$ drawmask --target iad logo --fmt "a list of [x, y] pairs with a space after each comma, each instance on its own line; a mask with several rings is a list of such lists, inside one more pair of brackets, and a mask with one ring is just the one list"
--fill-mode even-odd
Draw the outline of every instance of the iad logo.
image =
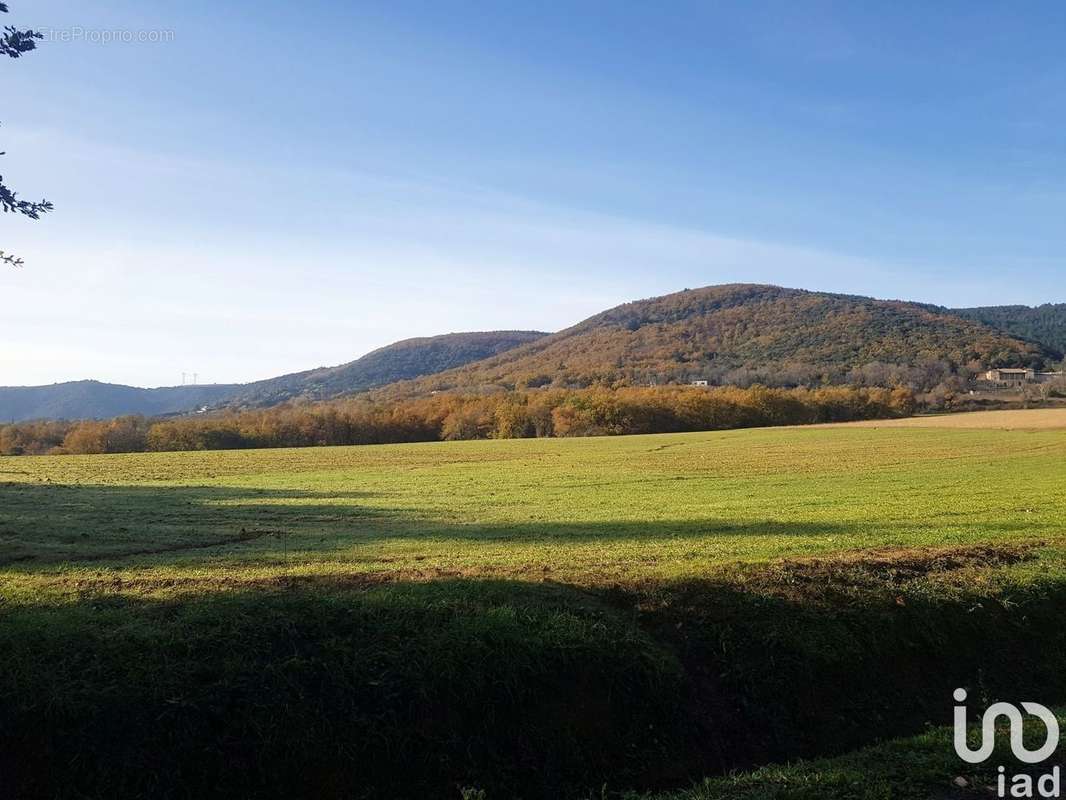
[[[1008, 721], [1010, 746], [1015, 758], [1026, 764], [1038, 764], [1051, 757], [1059, 745], [1059, 728], [1056, 716], [1046, 707], [1038, 703], [1022, 702], [1020, 711], [1014, 704], [1003, 702], [994, 704], [986, 710], [981, 721], [981, 740], [978, 749], [970, 749], [967, 739], [967, 708], [963, 704], [967, 698], [967, 692], [959, 687], [954, 693], [954, 698], [959, 705], [955, 705], [953, 742], [957, 755], [968, 764], [979, 764], [988, 760], [994, 752], [995, 725], [1000, 716]], [[999, 766], [998, 796], [1020, 798], [1060, 798], [1060, 770], [1057, 765], [1051, 772], [1036, 778], [1028, 774], [1016, 774], [1010, 779], [1008, 796], [1008, 781], [1004, 766]], [[1037, 717], [1047, 730], [1044, 744], [1035, 750], [1029, 750], [1024, 744], [1024, 721], [1022, 710], [1027, 714]]]

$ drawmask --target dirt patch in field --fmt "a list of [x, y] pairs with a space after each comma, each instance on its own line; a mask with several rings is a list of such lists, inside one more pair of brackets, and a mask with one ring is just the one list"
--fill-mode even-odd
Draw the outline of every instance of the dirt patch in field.
[[[268, 537], [278, 538], [292, 535], [288, 532], [279, 530], [248, 530], [242, 529], [239, 534], [233, 536], [166, 544], [156, 547], [125, 550], [104, 550], [100, 552], [77, 555], [75, 562], [115, 561], [127, 558], [177, 553], [215, 548], [247, 543]], [[53, 560], [46, 554], [17, 552], [9, 556], [0, 556], [0, 567], [11, 564], [26, 562], [49, 562]]]
[[60, 575], [44, 585], [68, 589], [78, 596], [96, 598], [114, 593], [138, 595], [189, 596], [256, 590], [275, 591], [318, 589], [329, 591], [367, 590], [384, 585], [398, 585], [449, 580], [507, 578], [504, 574], [494, 575], [472, 570], [431, 569], [427, 570], [388, 570], [339, 572], [320, 574], [301, 574], [283, 573], [266, 575], [258, 574], [244, 575], [240, 573], [204, 575], [103, 574], [80, 575], [76, 578]]
[[53, 585], [68, 588], [81, 597], [98, 597], [116, 593], [142, 595], [188, 596], [252, 590], [282, 590], [306, 588], [367, 589], [386, 584], [404, 582], [404, 576], [389, 572], [352, 573], [325, 575], [298, 575], [286, 574], [249, 576], [231, 575], [169, 575], [165, 576], [145, 575], [97, 575], [80, 577], [73, 580], [66, 578], [57, 579]]
[[745, 592], [816, 606], [907, 604], [905, 589], [914, 589], [934, 581], [942, 590], [951, 586], [961, 587], [989, 576], [993, 570], [1034, 559], [1043, 541], [1006, 544], [984, 544], [954, 547], [881, 548], [799, 559], [784, 559], [768, 565], [743, 565], [732, 573], [728, 582]]
[[243, 529], [237, 536], [201, 541], [184, 542], [152, 548], [139, 549], [108, 553], [93, 554], [80, 556], [77, 561], [86, 561], [114, 560], [137, 556], [146, 556], [169, 553], [206, 549], [250, 542], [271, 536], [277, 537], [288, 536], [289, 532], [276, 530], [261, 530], [247, 531]]
[[642, 608], [660, 603], [705, 606], [703, 600], [725, 593], [779, 600], [811, 607], [820, 607], [905, 605], [907, 594], [933, 581], [942, 590], [954, 588], [972, 588], [971, 584], [992, 580], [996, 569], [1035, 559], [1044, 541], [1031, 541], [1006, 544], [983, 544], [949, 547], [877, 548], [760, 563], [743, 562], [726, 565], [703, 576], [670, 581], [643, 579], [630, 582], [610, 582], [602, 592], [623, 606], [635, 603]]
[[1045, 546], [1045, 541], [1009, 544], [984, 544], [956, 547], [881, 548], [847, 552], [826, 557], [814, 557], [799, 559], [786, 559], [778, 562], [773, 571], [788, 577], [827, 578], [846, 574], [863, 573], [891, 582], [898, 582], [935, 573], [942, 573], [972, 567], [992, 567], [1009, 565], [1032, 559], [1037, 548]]
[[[1045, 542], [1036, 541], [1010, 544], [985, 544], [955, 547], [878, 548], [761, 563], [732, 563], [699, 578], [666, 581], [651, 578], [620, 582], [615, 574], [586, 574], [582, 580], [559, 580], [548, 565], [531, 565], [502, 569], [396, 565], [394, 558], [379, 558], [382, 568], [305, 574], [283, 571], [273, 574], [232, 572], [224, 574], [155, 574], [148, 572], [81, 574], [76, 577], [58, 573], [50, 585], [66, 587], [83, 596], [112, 592], [198, 594], [208, 592], [243, 590], [279, 590], [309, 588], [349, 590], [368, 589], [389, 584], [418, 583], [446, 580], [508, 580], [564, 586], [573, 592], [607, 600], [611, 605], [645, 606], [650, 598], [670, 596], [671, 602], [725, 591], [786, 600], [809, 605], [897, 603], [900, 590], [925, 579], [961, 586], [994, 569], [1032, 560]], [[248, 531], [239, 538], [121, 554], [127, 556], [232, 545], [283, 533], [272, 531]], [[107, 559], [120, 557], [109, 553]]]

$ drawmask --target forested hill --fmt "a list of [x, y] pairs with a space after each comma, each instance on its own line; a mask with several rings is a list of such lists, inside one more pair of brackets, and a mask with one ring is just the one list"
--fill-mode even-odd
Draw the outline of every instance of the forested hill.
[[982, 322], [1015, 336], [1039, 343], [1061, 354], [1066, 353], [1066, 303], [1046, 304], [1034, 307], [1018, 305], [953, 309], [954, 313]]
[[690, 290], [621, 305], [594, 316], [570, 328], [485, 361], [391, 388], [392, 393], [415, 393], [438, 389], [553, 385], [576, 386], [623, 381], [643, 384], [700, 380], [743, 383], [758, 380], [772, 384], [847, 380], [857, 370], [869, 372], [869, 382], [876, 382], [894, 369], [934, 371], [969, 366], [975, 369], [993, 365], [1039, 365], [1054, 356], [1050, 350], [935, 306], [749, 284], [734, 284]]
[[156, 388], [150, 389], [86, 380], [34, 387], [0, 387], [0, 423], [32, 419], [71, 419], [104, 418], [133, 413], [157, 415], [188, 411], [213, 404], [232, 394], [237, 387], [232, 385], [205, 385]]
[[324, 399], [436, 373], [497, 355], [519, 346], [542, 339], [548, 334], [532, 331], [495, 331], [444, 334], [439, 336], [407, 339], [376, 350], [356, 360], [339, 366], [316, 369], [243, 385], [227, 401], [227, 405], [246, 406], [266, 406], [297, 398]]
[[690, 290], [620, 305], [555, 334], [525, 331], [459, 333], [400, 341], [343, 365], [315, 369], [248, 384], [144, 389], [87, 381], [42, 387], [0, 388], [0, 422], [42, 418], [101, 418], [127, 414], [153, 415], [188, 412], [201, 407], [257, 408], [294, 400], [320, 400], [377, 388], [387, 397], [449, 389], [476, 391], [501, 388], [570, 387], [626, 383], [645, 385], [705, 380], [722, 384], [786, 386], [837, 383], [930, 388], [956, 372], [974, 372], [992, 366], [1043, 366], [1059, 359], [1066, 348], [1066, 305], [952, 310], [935, 306], [751, 284], [735, 284]]
[[489, 357], [547, 335], [539, 332], [499, 331], [462, 333], [405, 340], [377, 350], [342, 366], [315, 369], [249, 384], [185, 386], [149, 389], [89, 381], [82, 381], [34, 387], [0, 387], [0, 423], [34, 419], [83, 419], [106, 418], [129, 414], [156, 415], [189, 412], [204, 407], [238, 406], [242, 407], [271, 405], [294, 399], [323, 399], [430, 374]]

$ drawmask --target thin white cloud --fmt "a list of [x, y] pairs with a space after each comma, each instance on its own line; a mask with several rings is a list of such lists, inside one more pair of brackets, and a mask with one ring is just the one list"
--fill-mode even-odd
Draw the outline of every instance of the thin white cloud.
[[905, 270], [856, 257], [551, 206], [475, 186], [455, 186], [443, 181], [294, 167], [263, 169], [246, 164], [179, 158], [77, 141], [45, 131], [19, 131], [17, 145], [24, 154], [51, 153], [50, 167], [41, 179], [60, 203], [56, 213], [38, 223], [4, 221], [3, 244], [29, 262], [23, 270], [0, 270], [0, 291], [10, 311], [0, 338], [0, 385], [92, 377], [141, 385], [173, 385], [186, 370], [213, 382], [244, 381], [348, 360], [397, 339], [461, 330], [512, 328], [560, 329], [614, 304], [683, 288], [726, 282], [760, 282], [886, 296], [905, 295]]

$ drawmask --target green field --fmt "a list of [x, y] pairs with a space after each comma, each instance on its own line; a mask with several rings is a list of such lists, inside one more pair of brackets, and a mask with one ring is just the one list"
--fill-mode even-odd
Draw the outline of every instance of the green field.
[[950, 719], [950, 688], [966, 684], [991, 699], [1027, 690], [1045, 704], [1066, 700], [1066, 653], [1060, 619], [1066, 600], [1066, 416], [1031, 421], [1018, 411], [1007, 431], [972, 416], [974, 427], [835, 426], [590, 439], [481, 441], [345, 448], [0, 459], [0, 751], [0, 783], [26, 796], [202, 796], [241, 789], [240, 796], [459, 797], [463, 786], [486, 790], [488, 797], [588, 797], [590, 792], [679, 788], [712, 773], [794, 758], [830, 755]]

